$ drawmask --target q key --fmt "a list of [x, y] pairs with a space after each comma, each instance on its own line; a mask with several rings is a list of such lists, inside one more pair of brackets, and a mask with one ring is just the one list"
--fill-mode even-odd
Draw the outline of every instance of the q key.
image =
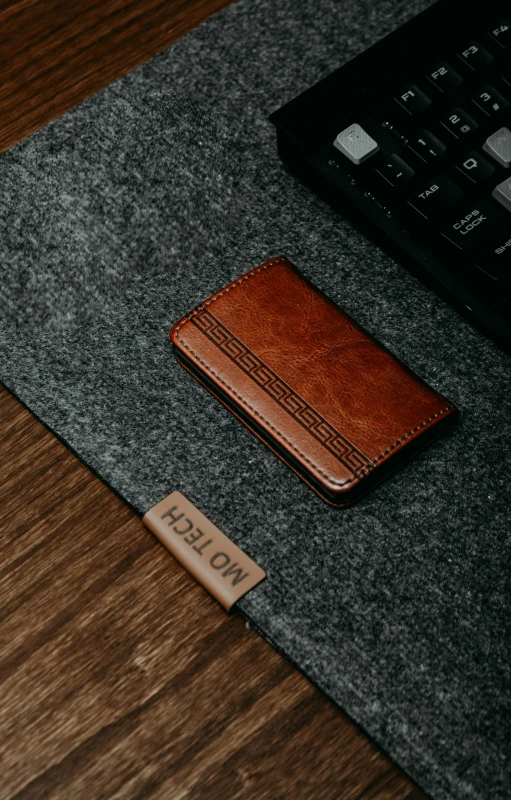
[[481, 155], [475, 151], [470, 151], [462, 160], [456, 164], [456, 168], [467, 178], [474, 183], [479, 183], [486, 180], [494, 174], [495, 169], [491, 163]]

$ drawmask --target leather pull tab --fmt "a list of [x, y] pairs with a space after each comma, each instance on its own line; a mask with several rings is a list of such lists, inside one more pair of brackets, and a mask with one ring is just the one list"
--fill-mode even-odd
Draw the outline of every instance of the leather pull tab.
[[172, 554], [194, 577], [228, 612], [236, 601], [265, 578], [265, 572], [241, 550], [179, 491], [174, 491], [145, 514], [142, 521]]

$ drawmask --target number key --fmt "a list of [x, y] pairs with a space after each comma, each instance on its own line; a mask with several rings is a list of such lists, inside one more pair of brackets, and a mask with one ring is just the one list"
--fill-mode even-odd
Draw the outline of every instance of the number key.
[[417, 136], [410, 138], [408, 145], [421, 159], [427, 162], [434, 161], [446, 151], [445, 145], [429, 131], [423, 130]]
[[454, 136], [458, 139], [478, 129], [478, 124], [464, 111], [460, 108], [455, 108], [447, 115], [441, 119], [441, 124]]
[[489, 116], [494, 116], [500, 114], [501, 112], [509, 107], [508, 101], [498, 92], [491, 86], [484, 86], [482, 89], [472, 96], [472, 100], [483, 112]]

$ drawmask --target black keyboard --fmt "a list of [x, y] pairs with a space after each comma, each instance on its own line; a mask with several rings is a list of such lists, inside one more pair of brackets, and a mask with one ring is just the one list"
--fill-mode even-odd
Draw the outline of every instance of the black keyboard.
[[294, 171], [355, 221], [368, 223], [370, 233], [417, 272], [507, 348], [511, 345], [511, 7], [508, 0], [489, 0], [479, 7], [459, 0], [441, 0], [272, 114], [271, 119], [276, 126], [280, 156]]

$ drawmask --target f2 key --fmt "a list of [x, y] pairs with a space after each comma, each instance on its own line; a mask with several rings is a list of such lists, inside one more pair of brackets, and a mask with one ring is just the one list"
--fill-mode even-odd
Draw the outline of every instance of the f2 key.
[[459, 86], [463, 82], [461, 77], [450, 65], [445, 62], [438, 62], [430, 68], [426, 74], [427, 79], [441, 92], [447, 92], [452, 90]]

